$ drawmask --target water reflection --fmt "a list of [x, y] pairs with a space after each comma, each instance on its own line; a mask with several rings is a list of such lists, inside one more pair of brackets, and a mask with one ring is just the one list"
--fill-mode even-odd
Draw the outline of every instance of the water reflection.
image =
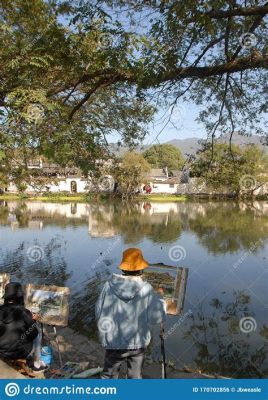
[[[184, 332], [184, 336], [190, 343], [194, 342], [196, 354], [195, 353], [194, 361], [199, 369], [210, 374], [216, 374], [224, 376], [243, 377], [264, 377], [268, 370], [267, 365], [268, 342], [260, 339], [258, 341], [250, 339], [250, 334], [257, 329], [259, 334], [264, 338], [267, 333], [267, 328], [265, 324], [259, 327], [256, 321], [253, 317], [254, 313], [251, 307], [251, 296], [245, 291], [235, 291], [231, 302], [227, 304], [218, 298], [211, 298], [209, 305], [205, 310], [203, 304], [199, 305], [194, 313], [190, 315], [191, 322], [188, 327]], [[240, 322], [247, 318], [244, 316], [249, 316], [243, 330]]]
[[[267, 249], [268, 227], [268, 202], [254, 202], [250, 204], [226, 202], [222, 203], [211, 202], [203, 203], [194, 202], [184, 203], [152, 203], [146, 202], [131, 204], [111, 203], [91, 204], [73, 203], [13, 202], [0, 202], [0, 272], [10, 272], [12, 277], [25, 283], [52, 284], [71, 287], [71, 305], [70, 326], [84, 334], [96, 337], [94, 318], [94, 304], [103, 284], [117, 268], [123, 250], [128, 246], [139, 245], [151, 261], [171, 263], [168, 255], [170, 247], [177, 244], [184, 246], [187, 253], [182, 265], [190, 269], [184, 312], [191, 311], [185, 321], [179, 323], [166, 340], [168, 359], [180, 367], [187, 367], [205, 372], [238, 377], [260, 377], [267, 373], [267, 343], [268, 337], [267, 316], [267, 280], [268, 264]], [[244, 315], [257, 319], [257, 329], [249, 334], [240, 331], [239, 322]], [[43, 252], [42, 258], [36, 261], [30, 260], [26, 250], [32, 246], [40, 246]], [[153, 357], [159, 357], [159, 332], [155, 331], [154, 341], [149, 349]], [[166, 332], [176, 325], [176, 317], [170, 317], [166, 324]]]
[[66, 272], [67, 264], [62, 253], [65, 244], [57, 237], [51, 239], [47, 244], [42, 244], [37, 241], [34, 241], [34, 246], [41, 249], [42, 254], [38, 260], [29, 259], [29, 248], [31, 251], [31, 246], [24, 241], [19, 244], [19, 246], [10, 251], [4, 252], [1, 248], [0, 259], [0, 272], [7, 272], [11, 275], [13, 280], [19, 281], [23, 283], [30, 283], [51, 285], [64, 286], [72, 274]]
[[135, 243], [147, 238], [156, 243], [166, 243], [176, 241], [181, 235], [182, 231], [189, 231], [195, 233], [202, 245], [215, 254], [234, 252], [240, 249], [250, 249], [252, 243], [259, 242], [259, 246], [268, 236], [268, 202], [256, 202], [249, 204], [227, 202], [229, 203], [151, 203], [147, 202], [121, 205], [120, 203], [91, 204], [71, 203], [66, 204], [37, 202], [0, 202], [0, 224], [5, 225], [10, 225], [12, 229], [21, 228], [42, 229], [46, 226], [55, 225], [59, 227], [87, 225], [89, 234], [93, 237], [113, 237], [120, 234], [126, 243]]

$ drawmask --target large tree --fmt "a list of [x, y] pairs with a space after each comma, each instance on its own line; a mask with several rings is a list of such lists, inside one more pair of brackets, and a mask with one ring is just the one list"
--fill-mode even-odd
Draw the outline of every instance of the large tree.
[[163, 168], [167, 167], [169, 170], [180, 169], [183, 165], [184, 162], [182, 154], [178, 148], [170, 144], [159, 144], [152, 146], [143, 153], [144, 158], [148, 161], [151, 166], [155, 168]]
[[140, 186], [145, 182], [146, 184], [147, 176], [151, 169], [149, 164], [142, 155], [134, 151], [130, 151], [125, 153], [121, 159], [119, 159], [117, 164], [113, 168], [112, 173], [118, 185], [118, 193], [120, 193], [123, 198], [131, 198], [140, 190]]
[[[181, 100], [196, 103], [201, 109], [199, 119], [206, 124], [207, 132], [213, 140], [218, 131], [230, 134], [230, 150], [232, 133], [236, 130], [243, 132], [266, 134], [267, 93], [266, 71], [268, 67], [267, 44], [267, 26], [268, 2], [255, 0], [237, 1], [212, 0], [204, 1], [164, 0], [154, 1], [118, 0], [74, 1], [16, 0], [12, 1], [0, 0], [0, 57], [1, 75], [0, 79], [1, 147], [10, 148], [18, 146], [11, 141], [13, 131], [26, 124], [30, 145], [42, 153], [48, 147], [53, 158], [64, 141], [70, 149], [69, 157], [77, 163], [81, 148], [87, 147], [86, 141], [90, 141], [90, 147], [95, 147], [95, 137], [101, 137], [104, 145], [106, 133], [119, 131], [127, 143], [143, 138], [154, 106], [172, 105], [171, 110]], [[76, 134], [77, 125], [86, 131], [82, 136]]]
[[199, 152], [196, 159], [193, 163], [191, 169], [191, 174], [200, 178], [211, 188], [216, 191], [226, 191], [237, 196], [243, 195], [252, 196], [262, 186], [268, 182], [268, 156], [261, 149], [254, 145], [250, 145], [243, 149], [233, 145], [233, 152], [230, 152], [227, 144], [221, 144], [217, 143], [214, 147], [214, 155], [212, 160], [211, 155], [211, 144], [205, 145]]

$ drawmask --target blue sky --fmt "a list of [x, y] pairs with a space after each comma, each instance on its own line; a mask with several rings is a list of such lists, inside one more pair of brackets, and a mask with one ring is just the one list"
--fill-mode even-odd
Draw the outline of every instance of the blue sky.
[[[170, 116], [170, 109], [166, 109], [160, 110], [155, 114], [153, 122], [148, 127], [148, 134], [145, 138], [143, 144], [146, 145], [150, 145], [158, 143], [163, 143], [175, 139], [183, 139], [195, 137], [202, 138], [206, 138], [206, 132], [203, 125], [195, 121], [198, 115], [199, 110], [196, 105], [187, 103], [180, 103], [173, 111], [172, 116]], [[115, 143], [123, 138], [115, 133], [115, 134], [107, 136], [108, 141]]]
[[195, 121], [198, 115], [199, 109], [193, 104], [186, 103], [186, 104], [180, 103], [177, 108], [175, 107], [171, 116], [170, 115], [169, 110], [162, 110], [157, 113], [154, 118], [154, 122], [149, 128], [149, 133], [144, 142], [145, 144], [149, 144], [156, 143], [157, 140], [161, 143], [175, 139], [182, 139], [195, 137], [202, 138], [206, 136], [206, 132], [202, 124]]

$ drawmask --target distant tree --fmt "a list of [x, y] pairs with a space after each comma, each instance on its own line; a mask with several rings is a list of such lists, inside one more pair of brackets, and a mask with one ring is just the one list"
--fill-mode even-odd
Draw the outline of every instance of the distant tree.
[[232, 146], [232, 151], [227, 144], [222, 144], [216, 143], [212, 150], [211, 144], [204, 145], [203, 149], [199, 151], [197, 158], [193, 163], [191, 169], [191, 174], [201, 178], [210, 187], [215, 190], [221, 190], [231, 192], [237, 197], [241, 195], [253, 196], [257, 189], [264, 185], [268, 180], [268, 157], [257, 145], [250, 145], [243, 149], [237, 146]]
[[159, 168], [163, 168], [168, 167], [168, 169], [181, 169], [184, 163], [184, 160], [180, 150], [176, 147], [170, 144], [161, 144], [157, 145], [154, 145], [145, 151], [143, 154], [144, 157], [152, 167]]
[[122, 158], [114, 168], [114, 176], [119, 188], [119, 192], [123, 198], [128, 198], [133, 197], [143, 183], [145, 184], [146, 176], [150, 171], [150, 166], [148, 162], [144, 158], [142, 155], [133, 151], [131, 151], [124, 154]]

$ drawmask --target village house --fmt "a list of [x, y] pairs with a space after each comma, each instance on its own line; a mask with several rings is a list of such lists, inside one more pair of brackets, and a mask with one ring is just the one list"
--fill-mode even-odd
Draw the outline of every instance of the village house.
[[179, 193], [179, 189], [181, 184], [188, 184], [190, 181], [187, 171], [172, 170], [168, 170], [168, 168], [161, 169], [152, 169], [146, 178], [148, 183], [143, 185], [143, 192], [158, 193], [175, 194]]
[[[48, 192], [53, 193], [60, 193], [64, 192], [69, 193], [85, 193], [94, 190], [92, 180], [90, 176], [85, 176], [79, 168], [75, 167], [61, 167], [57, 164], [53, 163], [45, 162], [41, 159], [31, 161], [28, 165], [28, 169], [33, 171], [33, 177], [37, 171], [39, 177], [43, 177], [43, 181], [33, 178], [32, 182], [26, 185], [24, 192], [28, 194], [37, 193], [44, 193]], [[112, 177], [107, 175], [102, 177], [100, 181], [98, 182], [100, 190], [106, 192], [112, 192], [114, 187]], [[8, 186], [2, 190], [9, 193], [18, 193], [18, 187], [11, 180]]]
[[[26, 187], [24, 192], [28, 194], [41, 193], [84, 193], [97, 191], [106, 193], [110, 193], [114, 192], [117, 185], [114, 179], [111, 175], [105, 175], [94, 181], [90, 176], [85, 176], [79, 168], [75, 167], [61, 167], [54, 163], [45, 162], [41, 159], [30, 162], [28, 168], [33, 171], [33, 179]], [[139, 192], [143, 194], [166, 194], [189, 195], [205, 195], [215, 193], [206, 187], [205, 183], [201, 183], [198, 178], [189, 177], [189, 169], [179, 170], [168, 170], [168, 168], [158, 169], [153, 168], [145, 178], [144, 182], [139, 189]], [[9, 193], [19, 193], [18, 187], [10, 179], [10, 183], [4, 188], [0, 188], [3, 191]], [[256, 189], [255, 194], [264, 195], [268, 193], [268, 182]], [[43, 176], [43, 179], [35, 179], [36, 173], [39, 178]]]

